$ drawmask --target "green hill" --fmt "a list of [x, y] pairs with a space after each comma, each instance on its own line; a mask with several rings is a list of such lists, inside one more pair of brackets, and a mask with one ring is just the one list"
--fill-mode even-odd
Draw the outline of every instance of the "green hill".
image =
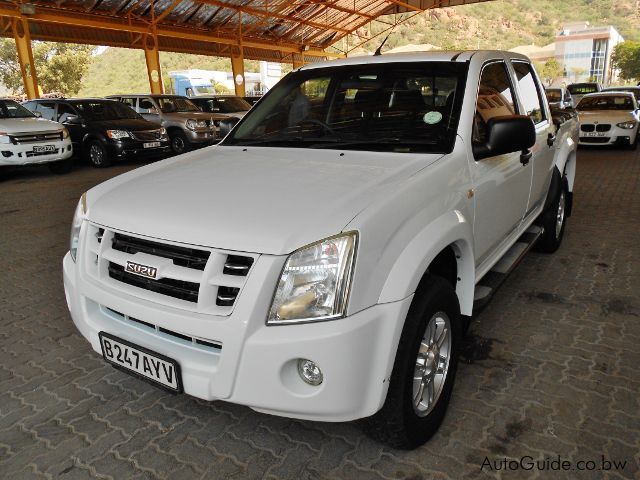
[[[565, 0], [560, 2], [553, 0], [494, 0], [488, 2], [429, 11], [414, 17], [395, 29], [387, 42], [385, 49], [410, 44], [430, 43], [445, 49], [509, 49], [519, 45], [534, 44], [541, 46], [552, 42], [564, 23], [588, 21], [595, 26], [613, 25], [626, 39], [640, 41], [640, 11], [637, 0]], [[80, 95], [85, 96], [95, 95], [100, 96], [125, 92], [148, 92], [149, 88], [146, 74], [144, 55], [140, 50], [109, 48], [102, 54], [95, 56], [89, 70], [83, 79]], [[230, 59], [162, 52], [160, 57], [163, 72], [192, 68], [231, 71]], [[377, 22], [359, 30], [360, 39], [355, 35], [350, 36], [349, 44], [353, 46], [380, 32], [385, 27]], [[351, 54], [357, 54], [375, 50], [384, 37], [382, 35], [367, 42]], [[248, 71], [258, 71], [257, 62], [247, 61], [245, 67]], [[346, 39], [336, 45], [344, 49]]]

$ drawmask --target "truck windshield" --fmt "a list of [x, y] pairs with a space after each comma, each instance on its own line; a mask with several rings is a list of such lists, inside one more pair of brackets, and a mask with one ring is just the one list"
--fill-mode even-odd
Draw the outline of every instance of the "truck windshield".
[[186, 112], [198, 112], [200, 111], [196, 105], [187, 98], [177, 97], [159, 97], [157, 100], [159, 104], [160, 109], [163, 113]]
[[582, 84], [573, 84], [566, 87], [572, 95], [579, 94], [579, 95], [584, 94], [594, 93], [598, 91], [597, 84], [593, 83], [586, 83]]
[[34, 114], [30, 111], [16, 102], [11, 100], [0, 100], [0, 118], [4, 119], [11, 118], [23, 118], [34, 117]]
[[104, 101], [84, 101], [74, 102], [73, 104], [81, 114], [85, 118], [90, 121], [117, 120], [120, 119], [138, 119], [142, 117], [128, 106], [116, 101], [106, 100]]
[[546, 91], [546, 95], [549, 102], [560, 102], [562, 98], [561, 90], [559, 89], [547, 89]]
[[290, 74], [278, 83], [257, 106], [252, 109], [224, 141], [224, 145], [286, 146], [300, 148], [346, 148], [369, 151], [416, 152], [450, 152], [453, 148], [461, 108], [467, 65], [448, 62], [423, 62], [401, 63], [396, 62], [361, 65], [351, 65], [302, 70]]

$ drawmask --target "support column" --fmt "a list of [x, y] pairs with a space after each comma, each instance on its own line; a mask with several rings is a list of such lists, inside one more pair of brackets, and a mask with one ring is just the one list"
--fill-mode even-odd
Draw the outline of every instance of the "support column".
[[164, 84], [163, 84], [161, 67], [159, 57], [159, 52], [157, 42], [157, 38], [151, 34], [144, 35], [143, 42], [148, 76], [151, 94], [164, 94]]
[[231, 55], [232, 70], [233, 78], [234, 78], [235, 94], [242, 97], [246, 96], [245, 82], [244, 59], [242, 51], [237, 55]]
[[39, 98], [39, 93], [37, 79], [30, 38], [29, 26], [27, 20], [22, 18], [12, 18], [11, 25], [13, 34], [16, 44], [17, 53], [21, 71], [25, 93], [29, 99]]

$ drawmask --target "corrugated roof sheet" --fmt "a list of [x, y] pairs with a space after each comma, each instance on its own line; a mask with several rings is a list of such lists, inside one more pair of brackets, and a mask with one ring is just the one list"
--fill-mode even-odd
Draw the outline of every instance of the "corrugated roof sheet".
[[[237, 51], [242, 48], [245, 58], [272, 60], [304, 55], [306, 60], [323, 55], [324, 49], [381, 15], [408, 12], [485, 0], [299, 0], [288, 1], [282, 0], [33, 0], [28, 3], [35, 7], [35, 13], [27, 11], [32, 39], [140, 48], [143, 34], [157, 33], [160, 48], [166, 50], [228, 56], [232, 50]], [[20, 15], [20, 6], [8, 0], [0, 0], [0, 17]], [[10, 32], [0, 28], [0, 35], [10, 36]]]

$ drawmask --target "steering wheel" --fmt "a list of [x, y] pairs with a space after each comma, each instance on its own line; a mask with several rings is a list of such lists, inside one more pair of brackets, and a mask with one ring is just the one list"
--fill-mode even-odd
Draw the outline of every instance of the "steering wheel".
[[321, 121], [316, 119], [308, 118], [303, 120], [297, 125], [310, 124], [318, 125], [321, 127], [325, 130], [334, 135], [337, 135], [336, 131], [330, 126], [324, 122]]

